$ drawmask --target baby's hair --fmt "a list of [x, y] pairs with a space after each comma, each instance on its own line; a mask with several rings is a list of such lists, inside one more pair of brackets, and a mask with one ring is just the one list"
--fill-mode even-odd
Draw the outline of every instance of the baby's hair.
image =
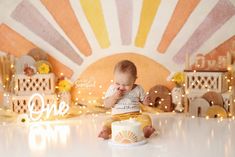
[[123, 72], [123, 73], [128, 72], [135, 78], [137, 78], [137, 69], [134, 63], [128, 60], [123, 60], [119, 62], [115, 65], [114, 72], [116, 71]]

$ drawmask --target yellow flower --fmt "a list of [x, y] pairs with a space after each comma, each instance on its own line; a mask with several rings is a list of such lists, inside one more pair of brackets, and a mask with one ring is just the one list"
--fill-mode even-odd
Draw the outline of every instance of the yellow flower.
[[178, 72], [174, 74], [172, 81], [173, 81], [177, 84], [175, 85], [183, 85], [185, 80], [185, 77], [183, 72]]
[[67, 80], [61, 80], [58, 84], [58, 88], [60, 92], [66, 92], [70, 90], [72, 86], [71, 82]]
[[38, 72], [41, 74], [48, 74], [50, 70], [50, 69], [49, 65], [48, 65], [44, 63], [42, 63], [38, 68]]

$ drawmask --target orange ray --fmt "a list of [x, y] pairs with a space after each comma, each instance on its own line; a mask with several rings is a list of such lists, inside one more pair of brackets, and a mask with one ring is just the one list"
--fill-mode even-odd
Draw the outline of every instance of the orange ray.
[[164, 33], [160, 43], [158, 46], [157, 50], [161, 53], [164, 53], [167, 49], [171, 42], [176, 36], [177, 34], [181, 29], [187, 20], [200, 1], [201, 0], [186, 0], [188, 1], [183, 0], [179, 0], [177, 4], [173, 14]]
[[[5, 24], [1, 24], [0, 27], [0, 50], [4, 52], [9, 53], [17, 57], [27, 54], [29, 51], [35, 48], [37, 48], [37, 46], [32, 43], [16, 32], [9, 27]], [[73, 75], [73, 71], [68, 67], [54, 58], [50, 56], [49, 55], [49, 60], [53, 66], [54, 72], [54, 73], [58, 75], [62, 72], [66, 75], [64, 76], [70, 77]]]
[[48, 10], [52, 15], [56, 21], [64, 31], [68, 37], [72, 40], [78, 49], [86, 56], [92, 55], [91, 54], [91, 48], [83, 31], [74, 13], [69, 1], [67, 0], [60, 0], [58, 3], [58, 0], [41, 0], [41, 1], [43, 4]]

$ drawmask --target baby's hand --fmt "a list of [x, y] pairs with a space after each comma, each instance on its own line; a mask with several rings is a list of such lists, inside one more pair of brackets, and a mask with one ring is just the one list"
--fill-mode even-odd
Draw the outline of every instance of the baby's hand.
[[124, 93], [123, 91], [118, 88], [116, 92], [114, 94], [114, 99], [118, 100], [121, 99]]
[[151, 101], [150, 96], [148, 95], [146, 95], [143, 102], [144, 105], [150, 105]]

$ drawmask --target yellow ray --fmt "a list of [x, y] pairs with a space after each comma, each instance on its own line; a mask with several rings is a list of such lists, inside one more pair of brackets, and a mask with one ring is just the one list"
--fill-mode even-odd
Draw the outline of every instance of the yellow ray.
[[99, 43], [101, 47], [102, 48], [106, 48], [110, 46], [110, 43], [108, 34], [105, 23], [103, 14], [101, 5], [100, 0], [80, 0], [81, 5], [88, 21]]
[[144, 0], [143, 3], [142, 10], [140, 18], [140, 22], [137, 34], [135, 41], [135, 45], [139, 47], [144, 47], [148, 33], [150, 29], [152, 24], [157, 11], [160, 4], [161, 0]]

